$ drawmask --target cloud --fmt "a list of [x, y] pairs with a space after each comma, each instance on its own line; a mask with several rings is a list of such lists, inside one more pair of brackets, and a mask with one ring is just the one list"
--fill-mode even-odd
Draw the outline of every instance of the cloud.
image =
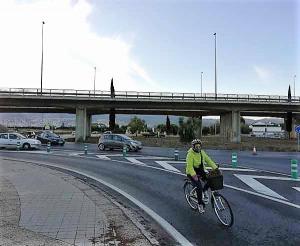
[[42, 21], [45, 21], [44, 30], [44, 61], [43, 88], [93, 89], [94, 67], [97, 66], [96, 89], [103, 90], [109, 90], [110, 80], [113, 76], [116, 90], [159, 90], [159, 85], [154, 81], [143, 67], [134, 59], [131, 50], [133, 44], [123, 41], [120, 34], [113, 37], [103, 37], [92, 31], [88, 18], [94, 7], [86, 0], [51, 0], [22, 2], [9, 0], [0, 2], [0, 28], [1, 32], [0, 55], [0, 63], [1, 71], [0, 75], [1, 87], [40, 88], [41, 52], [41, 43]]
[[268, 69], [258, 66], [254, 65], [256, 66], [253, 67], [256, 74], [260, 81], [265, 82], [267, 82], [271, 77], [271, 71], [268, 70]]

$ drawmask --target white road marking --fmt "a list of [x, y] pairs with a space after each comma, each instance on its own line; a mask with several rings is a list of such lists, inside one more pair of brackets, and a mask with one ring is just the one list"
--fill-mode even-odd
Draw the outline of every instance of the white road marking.
[[254, 190], [260, 193], [270, 196], [285, 200], [288, 200], [266, 186], [259, 182], [255, 179], [253, 178], [264, 177], [262, 176], [255, 176], [249, 175], [233, 174], [243, 182]]
[[125, 157], [125, 159], [126, 159], [132, 163], [144, 166], [145, 166], [147, 165], [142, 162], [138, 160], [134, 157]]
[[271, 197], [258, 193], [251, 191], [250, 191], [236, 187], [228, 185], [223, 184], [225, 185], [224, 186], [229, 188], [244, 192], [250, 194], [258, 196], [271, 200], [293, 207], [300, 209], [300, 205], [299, 205], [289, 202], [275, 198]]
[[102, 160], [112, 160], [110, 158], [105, 155], [97, 155], [95, 156]]
[[180, 171], [171, 165], [167, 163], [169, 162], [166, 161], [155, 161], [156, 163], [160, 165], [164, 168], [170, 170], [172, 170], [176, 172], [180, 172]]
[[125, 159], [126, 159], [132, 163], [138, 164], [140, 165], [147, 166], [146, 164], [138, 160], [150, 160], [165, 159], [169, 159], [165, 157], [151, 156], [139, 156], [135, 157], [131, 156], [129, 157], [125, 157]]
[[[181, 245], [189, 246], [193, 246], [193, 244], [179, 232], [168, 222], [163, 218], [160, 216], [150, 208], [132, 196], [126, 192], [111, 184], [103, 180], [91, 175], [82, 172], [78, 170], [72, 168], [68, 168], [57, 165], [46, 163], [39, 162], [37, 163], [41, 165], [54, 167], [62, 169], [76, 173], [84, 176], [94, 180], [108, 187], [122, 195], [135, 204], [143, 210], [150, 216], [165, 230]], [[32, 161], [28, 163], [36, 163]]]
[[83, 153], [81, 152], [71, 152], [73, 153], [68, 153], [69, 156], [77, 156]]
[[291, 187], [293, 188], [300, 192], [300, 187]]

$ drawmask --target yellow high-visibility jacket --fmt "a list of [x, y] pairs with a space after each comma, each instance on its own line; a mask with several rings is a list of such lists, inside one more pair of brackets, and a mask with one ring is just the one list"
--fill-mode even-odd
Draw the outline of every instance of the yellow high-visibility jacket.
[[194, 168], [199, 168], [201, 164], [201, 154], [202, 156], [202, 161], [204, 170], [206, 170], [206, 165], [210, 166], [213, 170], [217, 168], [217, 166], [213, 160], [208, 156], [204, 150], [201, 150], [201, 153], [198, 153], [192, 150], [194, 149], [190, 148], [186, 157], [186, 174], [189, 175], [193, 176], [196, 175]]

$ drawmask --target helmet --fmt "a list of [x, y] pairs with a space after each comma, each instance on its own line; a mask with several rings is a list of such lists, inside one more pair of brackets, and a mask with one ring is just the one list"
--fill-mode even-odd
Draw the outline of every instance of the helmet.
[[[198, 154], [200, 152], [202, 145], [202, 141], [199, 139], [195, 139], [191, 142], [193, 151], [197, 152]], [[200, 145], [200, 147], [196, 147], [196, 145]]]

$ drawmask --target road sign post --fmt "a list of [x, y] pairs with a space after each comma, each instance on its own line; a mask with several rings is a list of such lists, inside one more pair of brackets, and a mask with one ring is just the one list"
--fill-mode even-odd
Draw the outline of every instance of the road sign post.
[[237, 153], [232, 153], [232, 167], [235, 168], [237, 167]]
[[49, 141], [47, 144], [47, 150], [48, 154], [50, 151], [50, 147], [51, 145]]
[[123, 146], [123, 157], [126, 157], [127, 155], [127, 146]]
[[299, 153], [300, 149], [300, 139], [299, 141], [300, 135], [300, 125], [296, 125], [298, 126], [295, 126], [295, 131], [297, 134], [297, 142], [298, 148], [297, 148]]
[[178, 161], [179, 159], [179, 152], [176, 148], [174, 152], [174, 157], [175, 161]]
[[294, 159], [292, 159], [291, 162], [291, 177], [294, 179], [298, 179], [298, 161]]

